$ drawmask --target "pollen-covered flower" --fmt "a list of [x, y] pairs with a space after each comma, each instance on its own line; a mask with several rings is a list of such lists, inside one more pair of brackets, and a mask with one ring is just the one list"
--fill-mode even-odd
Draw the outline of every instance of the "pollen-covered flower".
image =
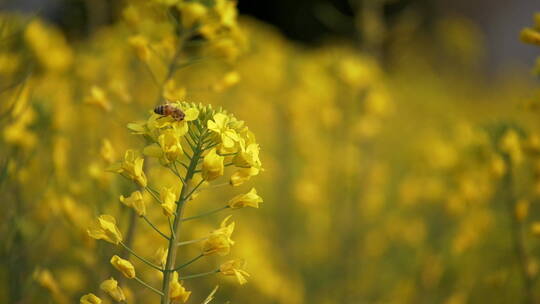
[[258, 208], [259, 204], [263, 202], [263, 200], [257, 193], [256, 189], [252, 188], [248, 193], [238, 195], [233, 198], [228, 202], [228, 206], [232, 209], [236, 209], [245, 207], [247, 206], [255, 208]]
[[251, 143], [246, 146], [242, 141], [237, 155], [233, 158], [233, 162], [235, 166], [245, 168], [252, 168], [250, 167], [261, 168], [261, 162], [259, 158], [259, 153], [260, 149], [259, 145], [255, 143]]
[[123, 161], [114, 164], [107, 170], [118, 173], [128, 178], [133, 180], [142, 187], [146, 187], [147, 183], [147, 179], [143, 169], [144, 160], [139, 153], [134, 150], [126, 150]]
[[80, 299], [80, 304], [101, 304], [102, 300], [98, 297], [92, 293], [88, 293], [90, 294], [83, 295]]
[[217, 149], [213, 148], [204, 156], [202, 168], [202, 175], [205, 180], [210, 181], [216, 179], [224, 174], [224, 157], [217, 154], [216, 150]]
[[126, 198], [122, 194], [119, 199], [124, 205], [125, 205], [134, 209], [139, 216], [143, 216], [146, 215], [146, 207], [145, 202], [144, 202], [142, 193], [139, 191], [133, 191], [130, 196]]
[[157, 143], [154, 143], [144, 148], [143, 153], [148, 156], [159, 158], [162, 164], [167, 164], [173, 162], [177, 160], [182, 156], [183, 152], [181, 141], [181, 136], [177, 129], [171, 128], [163, 130], [157, 139]]
[[178, 282], [179, 278], [178, 272], [173, 272], [170, 284], [170, 290], [169, 295], [172, 301], [178, 301], [182, 303], [186, 303], [190, 296], [191, 292], [186, 290], [179, 281]]
[[173, 129], [166, 129], [158, 138], [158, 142], [162, 149], [165, 157], [169, 161], [175, 161], [181, 156], [183, 152], [182, 147], [180, 141], [180, 137], [178, 133]]
[[218, 113], [213, 116], [213, 120], [208, 120], [207, 125], [208, 129], [218, 134], [221, 140], [221, 144], [219, 149], [222, 154], [234, 152], [235, 147], [237, 142], [239, 141], [239, 137], [235, 130], [229, 127], [229, 123], [231, 122], [230, 117], [222, 113]]
[[123, 259], [116, 255], [115, 255], [111, 258], [110, 262], [112, 265], [126, 277], [131, 279], [135, 277], [136, 275], [135, 269], [133, 265], [130, 261]]
[[126, 298], [122, 289], [118, 286], [118, 282], [113, 278], [111, 277], [110, 279], [103, 281], [100, 285], [100, 289], [102, 290], [106, 293], [116, 301], [121, 302], [126, 300]]
[[97, 224], [87, 230], [89, 236], [95, 239], [101, 239], [114, 244], [119, 244], [122, 240], [122, 235], [120, 231], [116, 225], [116, 221], [115, 218], [109, 215], [101, 215], [98, 219]]
[[233, 259], [235, 260], [231, 260], [224, 263], [219, 267], [219, 271], [224, 275], [231, 276], [235, 276], [240, 285], [247, 283], [246, 277], [249, 277], [249, 275], [246, 271], [242, 269], [245, 265], [245, 261], [242, 259]]
[[185, 103], [175, 102], [167, 105], [178, 109], [184, 113], [184, 116], [182, 120], [177, 120], [169, 115], [165, 115], [165, 116], [154, 113], [153, 112], [143, 126], [137, 125], [133, 125], [129, 128], [142, 129], [146, 130], [141, 133], [146, 134], [153, 138], [156, 142], [158, 136], [165, 130], [172, 127], [176, 132], [178, 136], [183, 136], [189, 131], [189, 123], [195, 120], [199, 117], [199, 110], [195, 107], [189, 105]]
[[216, 253], [221, 256], [227, 255], [230, 251], [230, 247], [235, 243], [231, 238], [232, 232], [234, 231], [235, 223], [233, 222], [229, 224], [227, 223], [231, 216], [229, 216], [222, 221], [219, 229], [212, 231], [209, 236], [202, 245], [203, 255], [208, 255]]

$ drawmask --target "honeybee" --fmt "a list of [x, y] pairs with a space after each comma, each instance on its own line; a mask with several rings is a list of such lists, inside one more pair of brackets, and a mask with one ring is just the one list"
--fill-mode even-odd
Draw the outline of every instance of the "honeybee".
[[157, 114], [165, 116], [170, 116], [177, 121], [181, 121], [185, 118], [185, 113], [180, 109], [170, 104], [164, 104], [157, 106], [154, 108], [154, 112]]

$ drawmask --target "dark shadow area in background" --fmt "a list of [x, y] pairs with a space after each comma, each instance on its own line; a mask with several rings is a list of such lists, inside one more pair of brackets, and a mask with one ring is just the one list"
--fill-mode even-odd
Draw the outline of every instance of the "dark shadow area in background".
[[[286, 1], [287, 0], [275, 1], [268, 0], [266, 1], [239, 1], [238, 7], [241, 13], [250, 15], [274, 25], [282, 31], [282, 33], [291, 39], [309, 44], [317, 44], [329, 37], [348, 38], [353, 38], [356, 34], [353, 20], [354, 10], [350, 3], [359, 1], [337, 0], [308, 0]], [[395, 15], [412, 6], [426, 12], [432, 10], [429, 0], [397, 0], [384, 5], [384, 16], [385, 20], [390, 21]], [[337, 16], [342, 22], [330, 25], [325, 19], [325, 15]]]
[[[509, 66], [525, 68], [531, 66], [537, 54], [534, 48], [519, 42], [518, 35], [521, 29], [530, 24], [534, 11], [540, 11], [540, 1], [534, 0], [418, 0], [393, 0], [384, 5], [384, 22], [392, 22], [395, 17], [407, 10], [415, 10], [422, 19], [422, 31], [429, 32], [435, 21], [446, 16], [457, 16], [469, 18], [478, 26], [484, 35], [487, 52], [485, 68], [489, 72], [495, 72]], [[352, 18], [354, 11], [350, 3], [360, 2], [353, 0], [238, 0], [239, 13], [250, 15], [273, 25], [289, 38], [307, 45], [317, 45], [329, 39], [360, 39]], [[37, 12], [60, 26], [71, 40], [86, 36], [97, 27], [112, 23], [119, 14], [122, 1], [108, 0], [0, 0], [0, 8], [36, 13]], [[330, 24], [323, 16], [333, 16], [342, 21]], [[97, 16], [88, 10], [97, 10], [101, 13]]]

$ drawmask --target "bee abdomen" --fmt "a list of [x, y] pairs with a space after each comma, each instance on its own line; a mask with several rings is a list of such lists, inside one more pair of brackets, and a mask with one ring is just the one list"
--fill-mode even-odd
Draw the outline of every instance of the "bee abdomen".
[[155, 113], [161, 115], [165, 115], [165, 107], [167, 106], [163, 105], [159, 105], [155, 107], [154, 110]]

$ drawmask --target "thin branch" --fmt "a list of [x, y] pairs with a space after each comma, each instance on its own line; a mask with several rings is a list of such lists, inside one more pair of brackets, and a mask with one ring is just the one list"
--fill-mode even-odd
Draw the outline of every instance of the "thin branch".
[[222, 207], [221, 207], [217, 209], [212, 210], [201, 214], [199, 215], [183, 218], [182, 217], [182, 221], [187, 221], [200, 218], [206, 216], [213, 214], [226, 209], [229, 208], [231, 208], [227, 205]]
[[178, 278], [181, 280], [183, 280], [190, 279], [200, 277], [212, 274], [220, 272], [220, 270], [218, 269], [215, 270], [203, 273], [195, 274], [182, 277]]
[[144, 286], [148, 288], [154, 292], [161, 296], [163, 296], [163, 293], [157, 289], [151, 286], [137, 277], [134, 277], [135, 280]]
[[192, 240], [180, 242], [177, 243], [177, 246], [182, 246], [191, 244], [206, 240], [207, 239], [209, 238], [207, 237], [202, 237], [204, 238], [200, 238]]
[[183, 185], [184, 186], [186, 186], [186, 184], [183, 177], [182, 177], [178, 171], [178, 169], [176, 165], [176, 162], [173, 162], [173, 168], [169, 167], [174, 174], [179, 178]]
[[[183, 201], [187, 201], [193, 194], [205, 181], [203, 178], [193, 189], [190, 193], [183, 198]], [[196, 169], [195, 173], [197, 171]]]
[[[185, 164], [183, 162], [179, 162], [186, 170], [190, 168]], [[191, 156], [190, 159], [192, 158]]]
[[148, 186], [144, 188], [153, 196], [153, 198], [160, 204], [162, 204], [162, 202], [160, 198], [153, 192], [154, 190], [152, 189]]
[[155, 231], [165, 238], [165, 239], [170, 240], [170, 237], [169, 237], [164, 233], [159, 230], [147, 217], [143, 215], [142, 217]]
[[176, 271], [177, 271], [193, 263], [199, 259], [204, 256], [202, 253], [201, 254], [192, 259], [181, 265], [172, 270], [173, 272]]
[[163, 272], [163, 269], [142, 257], [135, 253], [132, 249], [127, 246], [122, 242], [120, 242], [121, 245], [134, 256], [138, 258], [140, 260], [145, 263], [149, 266], [159, 271]]

